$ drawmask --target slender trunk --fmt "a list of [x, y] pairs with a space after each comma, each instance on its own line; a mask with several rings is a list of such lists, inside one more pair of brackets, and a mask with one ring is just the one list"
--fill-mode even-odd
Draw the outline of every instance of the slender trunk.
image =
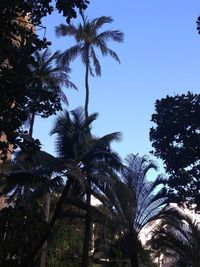
[[139, 267], [139, 265], [137, 253], [132, 254], [134, 253], [132, 253], [130, 259], [131, 263], [131, 267]]
[[41, 238], [32, 251], [22, 262], [20, 266], [23, 267], [29, 267], [31, 262], [32, 262], [37, 255], [39, 251], [42, 247], [45, 242], [48, 238], [52, 231], [51, 231], [53, 228], [60, 214], [65, 197], [68, 192], [72, 182], [72, 180], [71, 178], [65, 187], [61, 196], [58, 202], [52, 218], [49, 224], [49, 230], [45, 233], [43, 234]]
[[86, 55], [87, 59], [85, 60], [87, 60], [86, 65], [85, 80], [85, 88], [86, 92], [85, 97], [85, 116], [86, 120], [88, 117], [88, 113], [89, 97], [89, 80], [88, 82], [89, 78], [89, 45], [87, 48]]
[[33, 135], [33, 129], [35, 118], [35, 113], [31, 113], [30, 118], [30, 123], [29, 132], [29, 136], [32, 137]]
[[[45, 218], [47, 222], [49, 221], [50, 205], [51, 198], [50, 193], [47, 193], [46, 197], [45, 206]], [[46, 262], [47, 248], [47, 239], [43, 245], [42, 250], [42, 252], [40, 266], [40, 267], [44, 267], [46, 266]]]
[[138, 252], [137, 239], [136, 232], [135, 234], [132, 228], [132, 225], [130, 231], [130, 236], [129, 240], [130, 244], [130, 259], [131, 267], [139, 267], [138, 256]]
[[92, 226], [91, 229], [92, 227], [91, 232], [92, 232], [91, 235], [91, 254], [94, 255], [95, 247], [95, 225], [93, 222], [91, 226]]
[[107, 237], [106, 229], [106, 225], [103, 225], [103, 231], [104, 239], [104, 243], [106, 247], [108, 246]]
[[88, 181], [88, 187], [86, 197], [87, 210], [85, 220], [85, 225], [84, 240], [82, 256], [82, 267], [88, 267], [89, 265], [89, 252], [90, 246], [91, 228], [91, 183], [92, 182]]
[[[28, 225], [27, 223], [28, 233], [29, 243], [30, 251], [32, 250], [34, 246], [33, 229], [32, 220], [33, 222], [32, 206], [31, 208], [30, 202], [27, 202], [25, 205], [25, 206], [27, 210], [27, 215]], [[30, 190], [30, 188], [26, 187], [25, 192], [24, 192], [27, 197], [27, 199], [29, 198]], [[30, 267], [33, 267], [33, 261], [30, 262]]]

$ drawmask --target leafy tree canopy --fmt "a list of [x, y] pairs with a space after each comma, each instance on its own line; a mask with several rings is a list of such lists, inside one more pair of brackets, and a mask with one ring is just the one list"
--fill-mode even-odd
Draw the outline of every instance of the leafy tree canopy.
[[[52, 0], [2, 0], [0, 3], [0, 58], [0, 89], [1, 93], [0, 110], [0, 135], [5, 134], [8, 142], [0, 142], [1, 157], [5, 157], [7, 153], [8, 143], [11, 143], [22, 148], [30, 147], [38, 148], [39, 142], [29, 139], [26, 132], [23, 131], [22, 126], [29, 116], [29, 109], [28, 105], [33, 97], [33, 93], [36, 85], [37, 89], [42, 84], [42, 80], [40, 81], [36, 80], [32, 70], [36, 68], [38, 64], [33, 56], [33, 52], [46, 48], [50, 43], [45, 38], [40, 39], [36, 33], [36, 28], [41, 25], [41, 19], [48, 14], [52, 13], [54, 9]], [[63, 14], [68, 22], [72, 18], [76, 17], [76, 13], [77, 9], [86, 9], [88, 2], [87, 0], [57, 0], [55, 6], [59, 12]], [[52, 114], [52, 101], [51, 96], [47, 92], [42, 92], [42, 101], [38, 101], [35, 107], [35, 112], [44, 113], [46, 117]], [[60, 109], [59, 98], [55, 96], [56, 102], [54, 106], [54, 112]]]
[[150, 133], [150, 138], [154, 151], [154, 155], [162, 159], [164, 162], [166, 169], [170, 176], [169, 178], [168, 185], [170, 187], [169, 192], [176, 192], [178, 197], [180, 197], [183, 202], [195, 201], [198, 205], [200, 202], [199, 190], [200, 182], [199, 177], [200, 171], [200, 167], [199, 163], [200, 159], [200, 95], [189, 92], [186, 94], [172, 96], [167, 96], [161, 100], [157, 100], [155, 106], [155, 112], [152, 116], [152, 121], [157, 125], [151, 128]]

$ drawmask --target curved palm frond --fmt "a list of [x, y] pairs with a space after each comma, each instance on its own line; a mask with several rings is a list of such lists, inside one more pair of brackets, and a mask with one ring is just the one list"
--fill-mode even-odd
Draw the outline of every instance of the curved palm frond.
[[34, 70], [35, 74], [42, 79], [43, 83], [47, 85], [48, 87], [53, 86], [58, 87], [60, 91], [62, 91], [61, 90], [60, 86], [67, 85], [69, 84], [71, 88], [77, 89], [75, 85], [69, 80], [69, 76], [68, 73], [70, 72], [70, 68], [66, 65], [64, 66], [56, 65], [55, 67], [55, 62], [60, 53], [61, 52], [57, 51], [52, 55], [49, 49], [47, 49], [42, 53], [36, 52], [35, 55], [36, 59], [38, 63], [37, 67]]
[[124, 35], [121, 31], [117, 30], [108, 30], [106, 31], [105, 31], [96, 36], [96, 39], [100, 39], [105, 42], [108, 42], [106, 41], [110, 40], [118, 42], [123, 42], [124, 39]]
[[12, 172], [2, 180], [0, 184], [1, 190], [1, 194], [10, 196], [10, 198], [15, 200], [24, 199], [27, 201], [37, 200], [36, 196], [44, 196], [46, 193], [56, 189], [63, 185], [63, 181], [62, 177], [58, 176], [51, 178], [52, 174], [52, 170], [47, 169], [40, 167], [38, 168], [26, 169], [14, 171]]
[[115, 208], [116, 198], [120, 208], [113, 209], [112, 216], [112, 222], [114, 226], [113, 232], [118, 234], [122, 243], [124, 243], [124, 249], [126, 249], [126, 254], [131, 260], [131, 266], [138, 266], [138, 257], [139, 251], [137, 247], [137, 243], [139, 242], [139, 235], [141, 230], [152, 220], [158, 217], [158, 213], [162, 211], [166, 204], [166, 197], [165, 195], [158, 192], [159, 198], [156, 194], [154, 190], [161, 184], [162, 179], [158, 176], [158, 181], [149, 181], [147, 175], [151, 169], [156, 169], [156, 164], [151, 160], [146, 157], [140, 157], [137, 155], [130, 154], [125, 158], [125, 163], [121, 172], [121, 176], [123, 188], [118, 191], [116, 186], [115, 191], [115, 200], [111, 197]]
[[78, 56], [81, 55], [82, 49], [82, 45], [80, 44], [76, 44], [78, 45], [75, 45], [63, 52], [60, 52], [58, 56], [57, 57], [57, 63], [61, 65], [61, 66], [65, 65], [64, 66], [68, 64], [72, 61]]
[[75, 26], [72, 24], [62, 24], [64, 23], [60, 24], [59, 26], [56, 26], [56, 31], [55, 29], [56, 35], [57, 37], [68, 36], [75, 36], [77, 31]]
[[96, 55], [93, 47], [91, 47], [90, 52], [91, 57], [93, 61], [94, 69], [95, 67], [95, 72], [97, 76], [101, 76], [101, 67], [98, 59]]
[[109, 55], [115, 60], [119, 63], [121, 63], [119, 58], [117, 54], [112, 50], [107, 47], [106, 49], [106, 53]]
[[107, 16], [101, 16], [101, 17], [93, 19], [91, 22], [91, 23], [95, 29], [96, 30], [97, 30], [103, 26], [103, 25], [107, 23], [109, 24], [113, 22], [113, 19], [111, 17]]
[[99, 161], [108, 165], [117, 170], [121, 169], [122, 166], [120, 157], [119, 156], [116, 152], [112, 151], [111, 147], [110, 146], [113, 141], [120, 141], [121, 137], [121, 133], [117, 132], [116, 133], [112, 133], [104, 136], [100, 138], [94, 138], [84, 146], [83, 151], [81, 156], [81, 160], [86, 164], [88, 163], [86, 162], [94, 162], [94, 160], [96, 165], [96, 160], [98, 165]]
[[71, 118], [69, 111], [65, 111], [64, 113], [59, 115], [53, 128], [50, 134], [53, 135], [53, 134], [57, 134], [56, 145], [56, 150], [58, 153], [60, 157], [64, 157], [68, 159], [77, 159], [79, 152], [78, 150], [79, 146], [86, 143], [89, 137], [90, 133], [90, 126], [97, 116], [97, 113], [92, 114], [86, 119], [82, 108], [78, 108], [71, 112], [72, 116]]
[[200, 250], [200, 229], [198, 223], [194, 218], [194, 215], [183, 210], [177, 207], [173, 207], [165, 210], [160, 216], [161, 222], [159, 226], [155, 228], [152, 234], [153, 238], [148, 243], [148, 245], [153, 246], [156, 244], [161, 247], [165, 248], [165, 251], [173, 251], [179, 256], [179, 260], [183, 263], [193, 266], [198, 266], [200, 263], [199, 248]]
[[[56, 53], [51, 54], [50, 50], [47, 48], [41, 53], [37, 51], [34, 54], [35, 59], [36, 63], [30, 66], [30, 69], [33, 75], [33, 79], [30, 83], [30, 88], [38, 91], [38, 93], [31, 99], [27, 108], [30, 114], [28, 121], [24, 124], [29, 127], [29, 135], [32, 136], [33, 132], [33, 128], [35, 119], [35, 115], [45, 116], [49, 116], [55, 113], [55, 109], [61, 109], [61, 101], [68, 105], [68, 100], [66, 96], [63, 91], [63, 87], [77, 89], [77, 87], [70, 81], [69, 77], [70, 67], [66, 66], [57, 65], [56, 60], [59, 55], [59, 51], [54, 52]], [[45, 102], [46, 109], [41, 114], [39, 110], [36, 115], [35, 108], [37, 102], [41, 102], [41, 103]], [[57, 103], [56, 106], [51, 105], [52, 101], [51, 97], [54, 98], [50, 95], [54, 95], [56, 99], [55, 103]], [[44, 95], [49, 94], [47, 104], [44, 99]]]

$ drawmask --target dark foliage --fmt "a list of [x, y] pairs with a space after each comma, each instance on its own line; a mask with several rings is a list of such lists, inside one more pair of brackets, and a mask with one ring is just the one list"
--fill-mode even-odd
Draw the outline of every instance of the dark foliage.
[[[39, 38], [35, 31], [36, 27], [41, 26], [41, 19], [48, 14], [53, 12], [52, 0], [40, 0], [36, 1], [32, 0], [2, 0], [0, 3], [0, 23], [1, 27], [0, 44], [0, 88], [1, 92], [0, 113], [0, 134], [6, 134], [8, 142], [0, 143], [0, 149], [4, 151], [2, 157], [5, 157], [8, 143], [11, 143], [20, 146], [21, 142], [17, 139], [20, 137], [23, 141], [24, 135], [21, 127], [28, 117], [28, 106], [31, 101], [35, 87], [40, 88], [42, 81], [36, 81], [31, 70], [37, 65], [33, 55], [34, 52], [45, 48], [50, 44], [46, 39], [47, 38], [39, 39]], [[52, 104], [53, 102], [54, 112], [60, 109], [60, 99], [56, 96], [55, 98], [45, 90], [46, 91], [40, 93], [40, 99], [35, 106], [35, 110], [44, 113], [46, 117], [52, 113]], [[76, 8], [85, 9], [87, 5], [88, 1], [82, 0], [74, 0], [70, 1], [56, 0], [56, 7], [66, 18], [68, 22], [72, 17], [76, 17]], [[37, 142], [34, 143], [37, 147]]]
[[[38, 209], [34, 209], [34, 213], [33, 211], [31, 215], [24, 207], [18, 207], [12, 208], [11, 206], [0, 211], [0, 266], [20, 266], [20, 263], [23, 257], [29, 253], [31, 249], [33, 244], [38, 241], [39, 237], [38, 233], [45, 231], [48, 226], [46, 222], [43, 219]], [[32, 238], [30, 238], [30, 220], [31, 222], [31, 226]]]
[[196, 23], [197, 23], [197, 30], [200, 35], [200, 16], [199, 16]]
[[194, 213], [175, 207], [170, 207], [163, 212], [160, 217], [160, 223], [153, 229], [151, 241], [150, 239], [146, 245], [150, 245], [155, 251], [159, 251], [163, 253], [165, 257], [168, 257], [177, 261], [174, 266], [179, 267], [190, 266], [195, 267], [199, 266], [200, 262], [200, 257], [199, 253], [200, 245], [200, 232], [198, 214], [196, 218]]
[[174, 191], [177, 195], [173, 199], [174, 201], [180, 199], [184, 202], [190, 202], [195, 201], [198, 205], [200, 202], [199, 188], [200, 184], [199, 178], [200, 168], [199, 162], [200, 158], [200, 95], [189, 92], [187, 94], [177, 95], [172, 97], [168, 96], [165, 98], [156, 101], [155, 108], [155, 112], [152, 116], [152, 121], [157, 125], [150, 129], [150, 138], [154, 151], [154, 155], [162, 159], [164, 162], [166, 169], [170, 176], [168, 182], [169, 192], [174, 196]]

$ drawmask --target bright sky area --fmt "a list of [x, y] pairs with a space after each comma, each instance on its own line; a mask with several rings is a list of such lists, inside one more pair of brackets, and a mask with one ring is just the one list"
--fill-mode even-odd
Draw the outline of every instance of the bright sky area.
[[[132, 153], [141, 155], [148, 154], [152, 148], [149, 139], [149, 130], [153, 125], [151, 121], [151, 115], [154, 111], [154, 105], [155, 101], [169, 95], [191, 91], [195, 93], [200, 93], [200, 37], [196, 29], [196, 21], [200, 11], [200, 0], [119, 0], [91, 0], [86, 15], [90, 18], [95, 18], [103, 15], [110, 16], [114, 19], [114, 23], [107, 25], [105, 29], [109, 28], [122, 30], [126, 36], [123, 44], [110, 43], [110, 48], [116, 51], [122, 61], [120, 65], [109, 57], [99, 57], [102, 68], [102, 78], [90, 78], [90, 99], [89, 112], [99, 112], [99, 117], [93, 125], [93, 134], [100, 136], [120, 130], [124, 135], [121, 142], [112, 146], [124, 158], [127, 154]], [[72, 110], [79, 106], [83, 106], [85, 94], [84, 85], [84, 67], [79, 59], [72, 66], [71, 80], [77, 85], [79, 91], [64, 89], [69, 101], [68, 110]], [[44, 19], [44, 24], [47, 28], [46, 37], [52, 42], [51, 51], [64, 50], [74, 44], [73, 39], [64, 37], [57, 39], [55, 35], [55, 26], [65, 21], [61, 15], [55, 14]], [[49, 136], [55, 117], [47, 119], [37, 119], [34, 130], [34, 137], [39, 138], [42, 144], [42, 149], [55, 155], [54, 138]], [[72, 21], [77, 24], [79, 19]], [[45, 33], [40, 30], [40, 34]]]

